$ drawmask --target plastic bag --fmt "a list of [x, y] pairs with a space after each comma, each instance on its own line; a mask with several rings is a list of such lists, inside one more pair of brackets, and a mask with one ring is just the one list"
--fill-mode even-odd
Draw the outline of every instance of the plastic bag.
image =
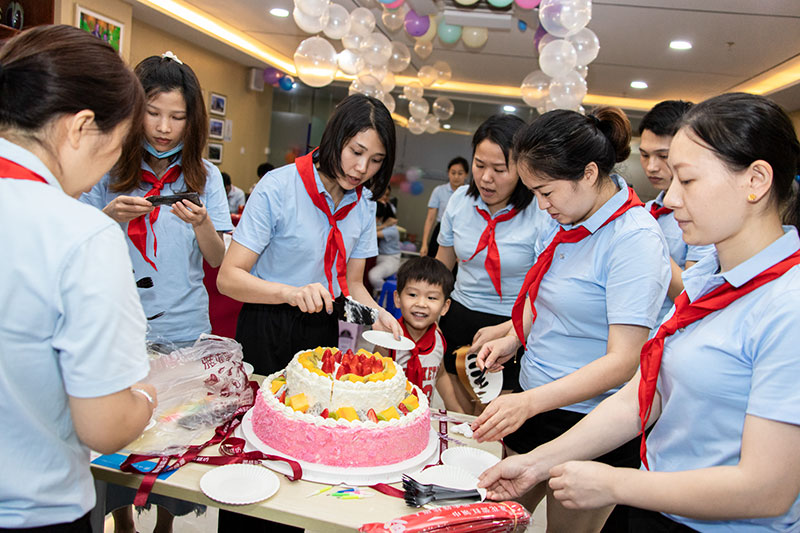
[[448, 533], [520, 533], [528, 527], [531, 517], [530, 513], [518, 502], [486, 502], [438, 507], [393, 519], [384, 523], [370, 523], [362, 525], [358, 532], [367, 533], [421, 533], [425, 532]]
[[252, 404], [254, 399], [243, 364], [242, 346], [232, 339], [204, 334], [191, 346], [168, 351], [151, 347], [150, 373], [145, 381], [156, 387], [158, 398], [158, 406], [153, 414], [154, 426], [126, 448], [136, 453], [154, 455], [174, 455], [183, 453], [190, 445], [203, 443], [213, 435], [215, 428], [228, 421], [239, 407]]

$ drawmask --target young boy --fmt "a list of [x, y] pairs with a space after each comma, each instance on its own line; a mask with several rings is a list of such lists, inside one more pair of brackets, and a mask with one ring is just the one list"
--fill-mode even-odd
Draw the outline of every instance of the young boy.
[[403, 313], [399, 321], [406, 336], [415, 342], [416, 346], [410, 350], [391, 350], [390, 354], [404, 370], [409, 380], [423, 390], [430, 402], [438, 373], [446, 346], [442, 333], [437, 328], [438, 318], [446, 313], [450, 305], [450, 296], [454, 283], [453, 274], [439, 261], [426, 255], [408, 260], [397, 272], [397, 289], [394, 294], [395, 304]]

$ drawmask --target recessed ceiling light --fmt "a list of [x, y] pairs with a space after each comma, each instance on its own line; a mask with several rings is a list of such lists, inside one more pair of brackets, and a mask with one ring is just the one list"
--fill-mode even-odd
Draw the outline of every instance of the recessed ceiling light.
[[516, 111], [516, 107], [511, 105], [504, 105], [503, 108], [504, 111], [510, 113], [512, 113]]
[[688, 50], [692, 48], [692, 44], [688, 41], [680, 40], [675, 40], [670, 42], [670, 48], [677, 50]]
[[447, 130], [451, 129], [451, 125], [449, 124], [443, 124], [442, 127], [443, 129]]
[[636, 80], [638, 81], [632, 81], [630, 84], [631, 87], [637, 89], [644, 89], [648, 88], [648, 84], [646, 82]]
[[268, 12], [272, 15], [276, 17], [285, 18], [289, 16], [289, 11], [285, 9], [281, 8], [273, 8]]

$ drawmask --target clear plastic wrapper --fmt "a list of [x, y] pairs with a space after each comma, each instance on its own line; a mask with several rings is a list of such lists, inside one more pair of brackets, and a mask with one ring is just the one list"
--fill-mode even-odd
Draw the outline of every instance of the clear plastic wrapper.
[[531, 521], [531, 514], [518, 502], [486, 502], [438, 507], [399, 517], [383, 523], [370, 523], [362, 525], [359, 531], [365, 533], [523, 533]]

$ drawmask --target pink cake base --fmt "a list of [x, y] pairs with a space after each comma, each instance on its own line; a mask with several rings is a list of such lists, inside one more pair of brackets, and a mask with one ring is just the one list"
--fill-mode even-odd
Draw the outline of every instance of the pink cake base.
[[425, 450], [430, 434], [430, 411], [426, 412], [407, 425], [402, 426], [388, 425], [375, 428], [340, 426], [318, 426], [304, 421], [287, 418], [283, 413], [269, 405], [259, 390], [252, 413], [252, 425], [255, 435], [271, 448], [307, 462], [340, 467], [371, 467], [396, 463], [413, 458]]

